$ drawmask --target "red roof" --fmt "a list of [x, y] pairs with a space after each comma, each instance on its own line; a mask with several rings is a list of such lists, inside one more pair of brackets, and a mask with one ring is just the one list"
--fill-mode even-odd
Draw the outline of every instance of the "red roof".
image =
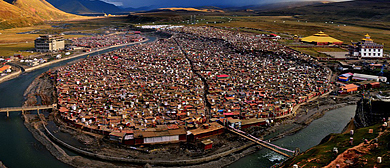
[[59, 111], [62, 112], [69, 112], [69, 110], [68, 109], [64, 107], [60, 107]]
[[378, 82], [374, 82], [369, 84], [373, 85], [380, 85], [380, 83]]
[[223, 74], [221, 75], [217, 75], [218, 78], [225, 78], [229, 77], [229, 75]]

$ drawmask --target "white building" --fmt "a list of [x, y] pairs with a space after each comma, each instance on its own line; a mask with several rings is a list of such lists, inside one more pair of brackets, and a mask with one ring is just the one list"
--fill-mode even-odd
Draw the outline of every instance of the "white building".
[[373, 42], [373, 41], [367, 33], [365, 36], [365, 38], [363, 38], [361, 42], [352, 42], [352, 45], [349, 46], [349, 55], [351, 56], [365, 58], [379, 58], [383, 57], [383, 48], [384, 46]]
[[49, 52], [61, 50], [65, 48], [65, 44], [63, 36], [43, 35], [45, 36], [43, 36], [38, 37], [35, 41], [35, 50], [38, 52]]
[[382, 76], [369, 75], [365, 74], [354, 73], [353, 76], [353, 78], [351, 79], [356, 80], [370, 80], [378, 82], [387, 82], [387, 78]]

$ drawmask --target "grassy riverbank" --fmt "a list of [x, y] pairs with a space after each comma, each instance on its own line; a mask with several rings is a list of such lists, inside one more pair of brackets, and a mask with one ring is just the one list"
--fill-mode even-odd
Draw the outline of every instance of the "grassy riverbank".
[[[350, 166], [355, 167], [361, 166], [368, 167], [386, 167], [390, 166], [390, 156], [387, 151], [388, 151], [388, 146], [389, 144], [388, 139], [390, 136], [388, 131], [381, 131], [381, 123], [373, 126], [359, 129], [355, 130], [353, 136], [348, 133], [338, 134], [331, 134], [323, 139], [320, 145], [314, 147], [308, 150], [302, 154], [287, 161], [280, 167], [291, 167], [295, 164], [297, 164], [301, 167], [323, 167], [328, 165], [342, 154], [345, 160], [349, 160]], [[349, 151], [347, 155], [342, 153], [346, 151], [360, 146], [365, 146], [357, 151], [358, 157]], [[383, 162], [380, 164], [376, 164], [376, 157], [380, 156], [383, 158]], [[380, 134], [383, 135], [378, 138], [379, 141], [377, 143], [374, 139], [378, 137]], [[338, 148], [338, 153], [333, 152], [334, 147]], [[350, 137], [353, 137], [353, 142], [353, 144], [350, 144]], [[373, 133], [369, 133], [369, 129], [373, 129]], [[365, 139], [367, 139], [369, 143], [365, 144]], [[379, 145], [375, 148], [375, 143]]]

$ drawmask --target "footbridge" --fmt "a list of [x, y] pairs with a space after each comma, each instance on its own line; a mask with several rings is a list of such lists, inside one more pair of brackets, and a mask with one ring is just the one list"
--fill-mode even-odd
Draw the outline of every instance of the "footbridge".
[[[261, 145], [261, 146], [271, 150], [286, 157], [290, 157], [292, 156], [286, 153], [285, 152], [286, 152], [294, 154], [297, 152], [284, 148], [278, 146], [266, 141], [264, 141], [240, 130], [230, 126], [227, 126], [228, 130], [238, 135], [256, 143], [257, 144]], [[284, 152], [282, 152], [283, 150]]]
[[0, 113], [7, 113], [7, 117], [9, 117], [9, 113], [12, 112], [20, 112], [20, 110], [23, 114], [26, 111], [31, 111], [35, 110], [39, 112], [39, 110], [53, 109], [57, 107], [57, 105], [55, 104], [51, 105], [47, 105], [37, 106], [28, 106], [16, 107], [12, 107], [0, 108]]

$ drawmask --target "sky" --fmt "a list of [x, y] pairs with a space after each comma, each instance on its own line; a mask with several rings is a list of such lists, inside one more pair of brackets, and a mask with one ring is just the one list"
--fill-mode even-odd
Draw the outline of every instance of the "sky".
[[[257, 5], [265, 3], [270, 3], [292, 1], [315, 1], [313, 0], [101, 0], [112, 4], [113, 4], [117, 6], [127, 7], [131, 7], [135, 8], [148, 6], [161, 7], [187, 7], [208, 6], [240, 6], [253, 5]], [[345, 0], [316, 0], [319, 1], [347, 1]]]

